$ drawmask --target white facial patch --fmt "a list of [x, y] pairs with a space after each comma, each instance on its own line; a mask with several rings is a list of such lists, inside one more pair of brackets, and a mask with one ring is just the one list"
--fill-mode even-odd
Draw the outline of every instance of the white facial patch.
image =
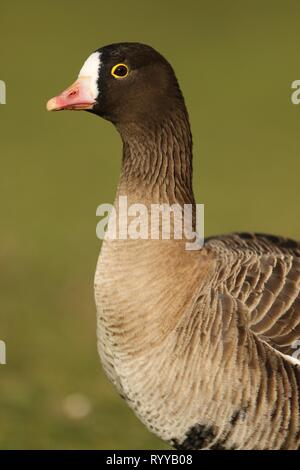
[[99, 72], [101, 65], [101, 53], [97, 52], [92, 53], [85, 62], [79, 73], [78, 78], [90, 78], [90, 89], [92, 97], [95, 101], [98, 96], [99, 92], [98, 83]]

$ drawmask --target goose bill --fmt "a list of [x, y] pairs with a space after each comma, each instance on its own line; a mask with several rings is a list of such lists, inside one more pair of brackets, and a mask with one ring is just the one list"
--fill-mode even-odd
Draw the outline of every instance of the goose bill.
[[90, 85], [91, 81], [89, 77], [85, 77], [79, 79], [59, 95], [49, 100], [47, 104], [47, 110], [50, 111], [73, 110], [77, 110], [92, 109], [95, 103], [95, 101], [92, 96], [92, 91]]

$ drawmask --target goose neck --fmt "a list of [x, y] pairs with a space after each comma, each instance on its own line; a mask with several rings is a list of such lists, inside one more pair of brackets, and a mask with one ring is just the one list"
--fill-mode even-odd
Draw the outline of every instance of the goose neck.
[[139, 195], [142, 200], [148, 199], [150, 201], [164, 203], [194, 204], [194, 198], [192, 186], [192, 140], [187, 112], [182, 111], [165, 117], [159, 122], [144, 121], [140, 123], [131, 122], [119, 127], [119, 129], [123, 142], [123, 154], [121, 175], [118, 193]]

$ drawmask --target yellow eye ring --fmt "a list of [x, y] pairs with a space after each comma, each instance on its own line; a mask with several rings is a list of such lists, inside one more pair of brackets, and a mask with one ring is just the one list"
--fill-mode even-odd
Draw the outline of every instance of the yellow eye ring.
[[120, 63], [114, 66], [111, 71], [112, 76], [118, 79], [122, 79], [127, 77], [129, 72], [128, 66], [126, 64]]

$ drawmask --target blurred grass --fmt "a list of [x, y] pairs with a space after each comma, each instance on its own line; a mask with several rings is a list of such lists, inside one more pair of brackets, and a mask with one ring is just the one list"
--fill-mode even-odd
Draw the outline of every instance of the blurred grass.
[[[1, 220], [0, 247], [0, 338], [7, 342], [7, 366], [0, 366], [0, 448], [88, 449], [167, 448], [149, 433], [117, 395], [104, 376], [96, 352], [93, 276], [100, 245], [95, 236], [95, 210], [99, 203], [112, 201], [119, 171], [121, 150], [119, 138], [111, 125], [85, 113], [62, 113], [51, 115], [45, 111], [45, 101], [74, 80], [83, 62], [92, 50], [108, 43], [134, 40], [151, 44], [163, 53], [175, 68], [189, 108], [194, 138], [194, 177], [197, 200], [206, 204], [206, 235], [237, 230], [251, 230], [279, 233], [300, 239], [300, 223], [298, 215], [300, 156], [299, 130], [300, 108], [290, 103], [290, 82], [300, 78], [299, 53], [299, 3], [295, 1], [187, 1], [143, 2], [135, 0], [109, 2], [101, 0], [69, 1], [2, 0], [0, 8], [0, 78], [7, 83], [7, 106], [0, 106], [0, 197]], [[70, 419], [63, 411], [64, 399], [72, 393], [81, 393], [91, 402], [92, 410], [88, 416], [79, 420]]]

